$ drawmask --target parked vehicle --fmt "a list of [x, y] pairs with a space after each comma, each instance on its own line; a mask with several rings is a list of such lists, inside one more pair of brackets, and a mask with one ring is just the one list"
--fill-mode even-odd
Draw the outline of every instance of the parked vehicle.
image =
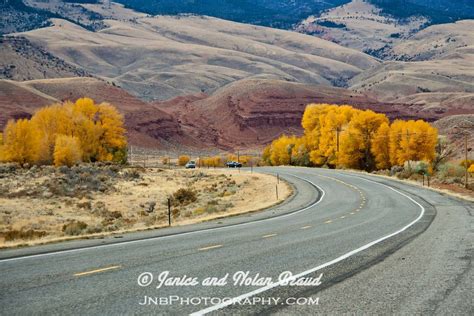
[[188, 169], [195, 169], [196, 167], [196, 162], [194, 161], [188, 161], [190, 162], [186, 163], [185, 168]]
[[241, 168], [242, 166], [242, 164], [238, 162], [232, 161], [228, 162], [227, 161], [226, 166], [229, 168]]

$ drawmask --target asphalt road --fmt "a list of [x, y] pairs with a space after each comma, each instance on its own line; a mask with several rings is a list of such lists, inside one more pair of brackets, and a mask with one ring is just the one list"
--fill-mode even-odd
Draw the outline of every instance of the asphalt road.
[[[277, 173], [296, 187], [296, 194], [286, 202], [263, 212], [194, 225], [132, 234], [97, 240], [76, 241], [0, 252], [0, 314], [98, 314], [232, 314], [279, 313], [283, 314], [348, 313], [416, 313], [420, 312], [472, 314], [472, 204], [444, 196], [435, 192], [371, 176], [319, 169], [291, 168], [261, 168], [262, 172]], [[313, 284], [291, 286], [279, 281], [280, 275], [285, 270]], [[236, 285], [233, 278], [241, 272], [249, 272], [242, 284]], [[220, 285], [204, 286], [203, 281], [214, 276]], [[171, 279], [158, 288], [167, 270]]]

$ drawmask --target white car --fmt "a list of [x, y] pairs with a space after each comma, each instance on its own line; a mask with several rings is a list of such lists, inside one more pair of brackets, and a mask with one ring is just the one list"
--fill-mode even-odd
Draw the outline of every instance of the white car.
[[194, 161], [188, 161], [190, 162], [186, 163], [185, 168], [188, 169], [192, 169], [196, 168], [196, 162]]

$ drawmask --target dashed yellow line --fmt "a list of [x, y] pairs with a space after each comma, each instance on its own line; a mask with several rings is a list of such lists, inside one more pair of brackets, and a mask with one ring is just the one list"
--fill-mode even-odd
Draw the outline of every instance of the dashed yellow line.
[[351, 215], [355, 215], [355, 213], [353, 212], [350, 213]]
[[342, 216], [339, 218], [343, 219], [347, 216]]
[[302, 230], [308, 229], [312, 227], [311, 225], [306, 225], [308, 226], [304, 226], [299, 229], [303, 229]]
[[79, 276], [83, 276], [92, 274], [99, 273], [111, 270], [120, 268], [122, 266], [118, 265], [115, 265], [117, 266], [112, 266], [98, 269], [94, 270], [87, 271], [83, 272], [75, 273], [74, 276], [79, 277]]
[[217, 244], [219, 245], [214, 245], [203, 247], [198, 249], [198, 251], [203, 251], [219, 248], [223, 247], [223, 245], [221, 244]]
[[262, 238], [270, 238], [278, 235], [276, 234], [270, 234], [262, 236]]
[[328, 220], [324, 223], [327, 224], [332, 223], [332, 220]]

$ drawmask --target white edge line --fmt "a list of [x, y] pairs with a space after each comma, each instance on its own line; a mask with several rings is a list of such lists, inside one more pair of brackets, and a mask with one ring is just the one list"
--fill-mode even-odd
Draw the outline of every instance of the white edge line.
[[231, 299], [190, 314], [192, 316], [200, 316], [223, 308], [255, 295], [266, 291], [276, 287], [286, 282], [297, 279], [342, 261], [358, 253], [367, 249], [372, 246], [401, 233], [413, 225], [421, 219], [425, 212], [425, 208], [419, 203], [409, 196], [385, 184], [356, 176], [352, 176], [363, 180], [375, 183], [386, 187], [409, 199], [421, 208], [421, 213], [415, 220], [399, 230], [395, 232], [380, 238], [367, 244], [342, 255], [330, 261], [313, 268], [292, 276], [291, 278], [285, 279], [278, 282], [272, 283], [266, 286]]
[[[101, 248], [119, 246], [136, 243], [152, 241], [159, 239], [165, 239], [201, 233], [218, 230], [228, 229], [241, 226], [259, 223], [266, 221], [274, 220], [279, 219], [286, 217], [295, 215], [305, 211], [315, 206], [321, 202], [325, 198], [326, 192], [322, 188], [311, 181], [302, 178], [291, 174], [288, 176], [294, 177], [309, 183], [315, 186], [322, 192], [321, 196], [317, 201], [310, 205], [304, 208], [294, 212], [274, 217], [267, 218], [254, 221], [236, 224], [227, 226], [210, 228], [189, 232], [180, 233], [172, 235], [166, 236], [162, 236], [152, 237], [144, 239], [127, 241], [116, 243], [110, 244], [106, 244], [94, 246], [75, 249], [64, 250], [60, 250], [47, 253], [31, 255], [27, 255], [13, 258], [4, 259], [0, 259], [0, 263], [28, 259], [50, 256], [61, 254], [78, 252], [83, 251], [91, 250]], [[245, 216], [245, 213], [241, 214]]]

